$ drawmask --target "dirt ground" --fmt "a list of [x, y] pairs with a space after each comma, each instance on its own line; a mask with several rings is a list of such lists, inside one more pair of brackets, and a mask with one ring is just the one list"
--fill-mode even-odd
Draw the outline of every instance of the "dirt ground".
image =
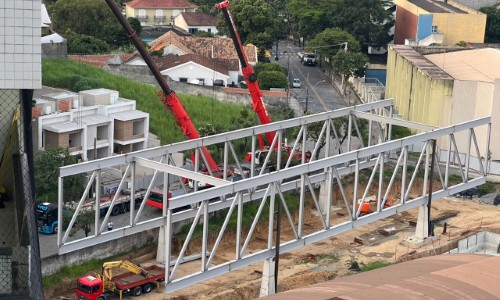
[[[336, 277], [352, 274], [348, 269], [354, 260], [362, 266], [377, 261], [393, 263], [426, 255], [435, 255], [452, 249], [457, 240], [468, 233], [484, 229], [495, 231], [499, 229], [498, 222], [500, 208], [492, 205], [482, 204], [477, 200], [467, 200], [450, 197], [434, 202], [431, 214], [433, 220], [437, 220], [435, 230], [436, 238], [428, 245], [415, 249], [404, 244], [403, 239], [414, 235], [416, 217], [419, 209], [414, 209], [349, 231], [339, 235], [305, 247], [290, 253], [285, 253], [280, 256], [278, 282], [280, 292], [330, 280]], [[142, 300], [172, 299], [253, 299], [259, 296], [263, 263], [259, 263], [169, 294], [160, 291], [141, 296]], [[220, 249], [229, 249], [214, 259], [218, 264], [234, 257], [234, 238], [225, 238]], [[267, 226], [263, 226], [256, 231], [256, 237], [250, 244], [253, 249], [260, 249], [266, 242]], [[181, 276], [195, 272], [200, 269], [200, 262], [185, 263], [177, 274]], [[305, 219], [310, 232], [322, 225], [310, 210]], [[291, 230], [282, 230], [282, 241], [289, 240], [293, 237]], [[74, 299], [74, 293], [63, 296], [54, 296], [50, 299]], [[444, 221], [448, 224], [447, 234], [442, 234]], [[340, 209], [337, 215], [339, 222], [345, 217]], [[386, 230], [395, 234], [382, 234]], [[124, 298], [133, 299], [132, 295]]]

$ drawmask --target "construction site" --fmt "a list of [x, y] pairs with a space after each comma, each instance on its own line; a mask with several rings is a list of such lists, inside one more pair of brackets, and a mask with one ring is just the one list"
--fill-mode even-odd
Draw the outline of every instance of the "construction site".
[[[482, 117], [448, 126], [435, 126], [399, 119], [393, 98], [373, 101], [275, 122], [270, 119], [254, 70], [247, 60], [226, 0], [215, 7], [222, 11], [239, 59], [254, 111], [261, 125], [202, 137], [175, 92], [171, 89], [113, 0], [106, 1], [162, 89], [157, 97], [170, 112], [187, 141], [148, 148], [130, 146], [131, 151], [99, 158], [95, 147], [83, 155], [95, 158], [60, 167], [57, 177], [57, 202], [35, 204], [33, 193], [33, 150], [29, 110], [33, 94], [10, 95], [9, 118], [2, 118], [2, 144], [6, 144], [0, 166], [4, 180], [1, 184], [15, 190], [15, 201], [0, 198], [0, 222], [16, 224], [15, 232], [1, 238], [0, 266], [9, 272], [0, 271], [0, 297], [40, 299], [122, 299], [133, 296], [149, 299], [253, 299], [259, 297], [288, 297], [280, 293], [339, 278], [353, 278], [357, 285], [347, 283], [323, 299], [358, 294], [360, 299], [370, 299], [370, 293], [361, 289], [379, 287], [356, 279], [359, 274], [380, 268], [405, 267], [406, 262], [416, 260], [412, 266], [418, 270], [418, 259], [441, 255], [446, 260], [466, 261], [462, 254], [497, 256], [500, 251], [500, 229], [498, 225], [497, 187], [488, 175], [492, 129], [492, 117]], [[378, 282], [384, 289], [399, 290], [395, 286], [405, 286], [406, 290], [398, 292], [401, 298], [411, 292], [415, 299], [443, 292], [447, 297], [473, 297], [465, 287], [451, 291], [451, 285], [416, 282], [425, 274], [416, 272], [409, 281]], [[149, 116], [133, 110], [115, 112], [115, 125], [129, 121], [127, 114], [141, 117], [140, 126], [131, 122], [132, 136], [138, 140], [147, 134]], [[99, 101], [116, 108], [122, 105], [116, 91], [104, 90], [82, 92], [93, 105]], [[44, 238], [57, 246], [57, 255], [41, 261], [37, 231], [45, 234]], [[79, 139], [71, 129], [75, 122], [67, 122], [61, 125], [47, 124], [42, 129], [65, 133], [70, 147]], [[462, 280], [478, 289], [484, 299], [497, 296], [500, 291], [474, 282], [465, 270]], [[80, 268], [97, 259], [100, 264], [72, 277], [54, 277], [63, 268]], [[73, 202], [64, 198], [74, 177], [83, 182]], [[498, 279], [497, 260], [486, 260], [492, 270], [483, 272], [482, 277]], [[41, 294], [42, 275], [58, 280]], [[116, 187], [106, 188], [104, 182], [108, 173], [116, 174]], [[96, 133], [112, 141], [113, 125]], [[80, 114], [76, 118], [91, 114], [91, 109], [78, 106]], [[395, 138], [393, 132], [405, 128], [410, 134]], [[487, 184], [491, 199], [480, 198]]]

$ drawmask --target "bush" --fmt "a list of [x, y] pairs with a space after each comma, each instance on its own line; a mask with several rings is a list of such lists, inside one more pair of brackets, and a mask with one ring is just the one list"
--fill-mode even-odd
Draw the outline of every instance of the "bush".
[[402, 126], [394, 125], [392, 127], [391, 141], [392, 140], [403, 138], [411, 135], [412, 133], [410, 129]]
[[477, 187], [479, 191], [480, 196], [482, 196], [491, 193], [495, 192], [496, 190], [495, 184], [490, 182], [489, 182], [484, 183], [484, 184]]
[[72, 88], [73, 91], [78, 92], [85, 90], [89, 90], [98, 88], [100, 87], [100, 83], [98, 80], [91, 78], [86, 77], [82, 78], [76, 82], [75, 83]]
[[286, 75], [281, 72], [275, 71], [262, 71], [258, 76], [259, 85], [261, 89], [265, 90], [269, 90], [271, 88], [287, 88], [287, 79]]
[[71, 54], [92, 54], [109, 53], [110, 49], [107, 43], [94, 37], [81, 34], [71, 33], [66, 36], [67, 37], [68, 53]]

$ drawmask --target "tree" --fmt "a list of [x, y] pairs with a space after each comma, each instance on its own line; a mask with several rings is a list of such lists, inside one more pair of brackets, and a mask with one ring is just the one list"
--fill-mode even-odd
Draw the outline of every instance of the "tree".
[[[238, 0], [240, 1], [231, 2], [230, 10], [236, 27], [243, 44], [251, 43], [259, 48], [267, 49], [272, 47], [273, 42], [283, 35], [285, 26], [282, 24], [284, 23], [283, 18], [278, 18], [277, 12], [273, 6], [263, 0]], [[224, 20], [222, 14], [218, 14], [218, 18], [217, 27], [220, 34], [228, 35], [228, 30]]]
[[346, 31], [342, 30], [338, 28], [328, 28], [321, 32], [316, 35], [314, 39], [310, 40], [306, 48], [313, 48], [319, 54], [324, 57], [331, 59], [340, 51], [344, 51], [346, 45], [341, 45], [346, 42], [348, 51], [353, 52], [361, 52], [361, 47], [359, 41], [351, 34]]
[[268, 90], [271, 88], [287, 88], [287, 79], [286, 75], [281, 72], [277, 71], [262, 71], [258, 76], [258, 80], [260, 88], [263, 90]]
[[277, 63], [263, 63], [259, 62], [254, 66], [253, 67], [254, 70], [257, 76], [258, 76], [260, 72], [265, 71], [274, 71], [281, 72], [286, 75], [287, 75], [287, 71], [286, 68], [283, 67]]
[[[60, 167], [77, 163], [77, 161], [75, 157], [69, 154], [69, 150], [66, 148], [58, 148], [46, 147], [45, 151], [42, 152], [35, 157], [35, 189], [38, 202], [39, 201], [57, 203], [58, 183], [59, 169]], [[83, 184], [84, 175], [82, 173], [78, 175], [70, 176], [64, 178], [63, 195], [64, 202], [79, 200], [84, 189]]]
[[[91, 36], [104, 41], [110, 45], [116, 47], [128, 43], [128, 39], [125, 32], [107, 5], [102, 0], [87, 0], [83, 1], [77, 0], [59, 0], [49, 7], [49, 11], [53, 22], [54, 30], [65, 35], [70, 31], [82, 35]], [[133, 28], [137, 31], [137, 23]]]
[[343, 51], [336, 54], [333, 59], [333, 63], [335, 67], [335, 71], [339, 73], [343, 76], [344, 81], [344, 85], [342, 88], [344, 89], [347, 82], [350, 77], [363, 77], [365, 73], [366, 69], [365, 67], [368, 62], [368, 58], [360, 52], [352, 53], [354, 52], [343, 52]]
[[500, 43], [500, 9], [493, 6], [494, 7], [484, 7], [479, 10], [487, 15], [485, 35], [485, 43]]
[[109, 47], [107, 43], [92, 36], [85, 35], [81, 34], [78, 34], [68, 31], [66, 35], [67, 42], [68, 48], [68, 54], [90, 54], [109, 53]]
[[88, 235], [91, 231], [95, 218], [95, 210], [86, 210], [81, 212], [80, 212], [77, 218], [77, 221], [75, 225], [75, 229], [80, 229], [84, 231], [85, 235], [85, 237], [88, 237]]

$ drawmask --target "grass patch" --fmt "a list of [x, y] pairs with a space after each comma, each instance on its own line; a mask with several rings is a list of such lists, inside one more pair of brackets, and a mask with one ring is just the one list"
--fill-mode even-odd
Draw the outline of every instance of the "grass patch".
[[336, 253], [333, 252], [331, 253], [318, 254], [316, 257], [317, 261], [322, 263], [329, 264], [340, 261], [339, 260], [339, 258]]
[[385, 267], [390, 265], [390, 263], [381, 261], [377, 261], [367, 264], [362, 264], [361, 271], [364, 272], [373, 270]]
[[490, 193], [496, 192], [496, 184], [495, 184], [491, 182], [487, 182], [479, 186], [478, 187], [479, 192], [480, 196], [483, 196]]

